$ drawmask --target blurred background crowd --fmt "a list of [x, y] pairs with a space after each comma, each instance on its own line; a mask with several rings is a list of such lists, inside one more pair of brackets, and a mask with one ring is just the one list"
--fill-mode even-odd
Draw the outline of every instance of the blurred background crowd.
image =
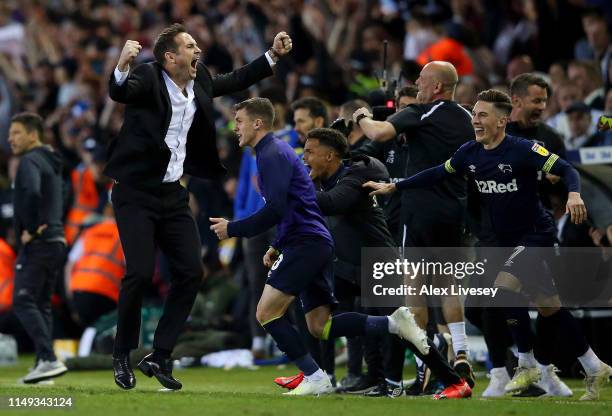
[[[276, 66], [275, 75], [242, 94], [215, 99], [219, 153], [229, 173], [222, 183], [183, 179], [192, 194], [191, 205], [199, 225], [206, 276], [203, 290], [217, 291], [215, 310], [204, 300], [200, 305], [203, 321], [191, 324], [248, 336], [248, 323], [243, 318], [248, 312], [248, 299], [240, 245], [235, 240], [220, 246], [209, 229], [208, 217], [233, 217], [242, 156], [232, 132], [232, 105], [250, 96], [270, 97], [277, 111], [277, 130], [286, 129], [297, 137], [304, 135], [299, 126], [293, 131], [292, 101], [313, 95], [327, 102], [327, 123], [339, 116], [342, 103], [359, 98], [377, 106], [393, 96], [393, 88], [415, 83], [421, 66], [434, 59], [453, 62], [460, 76], [455, 101], [467, 106], [473, 105], [478, 91], [491, 87], [507, 90], [510, 79], [521, 73], [536, 72], [546, 77], [552, 90], [546, 108], [535, 113], [562, 136], [567, 152], [586, 146], [612, 146], [612, 136], [596, 132], [596, 122], [603, 113], [612, 116], [612, 48], [611, 44], [612, 2], [604, 0], [171, 0], [3, 0], [0, 4], [0, 236], [13, 247], [11, 185], [17, 163], [6, 144], [11, 115], [21, 111], [35, 111], [46, 120], [46, 141], [62, 153], [65, 165], [67, 237], [73, 247], [89, 226], [113, 219], [107, 205], [110, 182], [100, 175], [107, 142], [117, 135], [122, 123], [123, 106], [108, 98], [107, 84], [126, 39], [138, 40], [143, 47], [138, 62], [153, 60], [152, 45], [160, 30], [173, 22], [183, 22], [202, 50], [204, 62], [213, 73], [224, 73], [255, 59], [269, 47], [276, 32], [287, 31], [293, 39], [293, 52]], [[76, 338], [103, 313], [91, 316], [75, 305], [71, 292], [88, 289], [70, 281], [72, 272], [83, 253], [82, 247], [69, 255], [65, 279], [58, 284], [56, 338]], [[151, 291], [152, 303], [159, 302], [170, 278], [161, 255]], [[590, 230], [594, 243], [612, 234], [609, 221]], [[117, 299], [118, 287], [114, 282], [105, 289], [110, 311]], [[388, 71], [389, 91], [379, 91], [384, 68]], [[388, 42], [387, 66], [383, 68], [382, 53], [384, 40]], [[239, 337], [228, 345], [251, 344]], [[106, 270], [120, 280], [122, 270]], [[612, 190], [612, 178], [602, 180]], [[610, 204], [597, 208], [610, 211]], [[0, 314], [11, 309], [9, 303]]]

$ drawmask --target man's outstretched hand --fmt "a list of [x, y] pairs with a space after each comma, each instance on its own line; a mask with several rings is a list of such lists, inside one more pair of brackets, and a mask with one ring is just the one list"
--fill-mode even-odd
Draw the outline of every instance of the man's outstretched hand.
[[212, 224], [210, 227], [211, 230], [215, 232], [216, 236], [221, 240], [229, 238], [228, 233], [228, 225], [229, 221], [223, 218], [216, 218], [210, 217], [209, 219]]
[[378, 195], [383, 195], [392, 193], [396, 191], [396, 187], [394, 183], [384, 183], [369, 181], [361, 185], [365, 188], [369, 188], [374, 190], [368, 194], [371, 196]]

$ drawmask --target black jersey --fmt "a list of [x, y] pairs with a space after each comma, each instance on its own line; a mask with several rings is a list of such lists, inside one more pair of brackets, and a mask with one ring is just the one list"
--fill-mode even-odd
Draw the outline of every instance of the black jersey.
[[[406, 163], [408, 158], [406, 150], [404, 135], [400, 135], [400, 137], [384, 142], [370, 141], [359, 148], [351, 152], [352, 155], [366, 155], [376, 158], [384, 164], [389, 174], [389, 182], [396, 183], [405, 178]], [[383, 209], [388, 226], [394, 238], [396, 239], [400, 225], [401, 194], [393, 194], [378, 199]]]
[[[431, 103], [410, 105], [388, 118], [398, 134], [406, 133], [406, 170], [404, 176], [408, 177], [428, 168], [444, 163], [464, 143], [474, 139], [474, 133], [469, 112], [455, 102], [446, 100], [438, 100]], [[402, 212], [413, 217], [438, 219], [442, 217], [446, 218], [448, 222], [457, 222], [463, 217], [466, 197], [466, 182], [460, 175], [449, 180], [424, 189], [413, 189], [402, 194]]]

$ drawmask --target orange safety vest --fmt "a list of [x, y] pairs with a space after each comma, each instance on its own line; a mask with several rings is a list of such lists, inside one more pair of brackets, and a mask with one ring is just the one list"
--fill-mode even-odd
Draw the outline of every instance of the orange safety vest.
[[80, 291], [99, 294], [112, 299], [116, 302], [118, 301], [120, 285], [126, 270], [124, 256], [115, 220], [105, 220], [85, 230], [79, 238], [83, 244], [83, 254], [75, 263], [71, 272], [69, 288], [70, 292]]
[[70, 245], [75, 241], [81, 227], [86, 217], [95, 212], [99, 204], [99, 196], [91, 170], [86, 167], [84, 168], [76, 168], [71, 173], [72, 188], [74, 192], [74, 201], [65, 221], [65, 235], [67, 243]]
[[0, 312], [5, 312], [11, 309], [12, 305], [13, 290], [14, 284], [14, 270], [16, 258], [16, 255], [12, 248], [7, 244], [5, 240], [0, 239]]

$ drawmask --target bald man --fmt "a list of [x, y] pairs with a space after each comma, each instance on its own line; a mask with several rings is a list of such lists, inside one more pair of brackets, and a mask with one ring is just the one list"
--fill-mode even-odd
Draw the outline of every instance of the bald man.
[[[371, 113], [365, 108], [358, 109], [353, 115], [353, 119], [367, 137], [376, 141], [388, 141], [402, 133], [406, 135], [407, 158], [405, 178], [447, 161], [461, 145], [476, 138], [471, 123], [471, 114], [453, 100], [458, 77], [455, 67], [450, 62], [434, 61], [424, 66], [416, 82], [418, 88], [417, 103], [410, 105], [391, 116], [385, 121], [374, 121]], [[458, 176], [453, 182], [447, 182], [443, 185], [403, 193], [401, 198], [402, 247], [463, 247], [463, 230], [466, 202], [466, 181]], [[462, 305], [458, 296], [444, 296], [438, 301], [452, 337], [456, 369], [473, 387], [474, 379], [470, 364], [467, 360], [467, 340]], [[414, 313], [420, 326], [425, 327], [428, 321], [427, 304], [424, 299], [412, 299]], [[426, 276], [427, 282], [438, 283], [444, 278], [439, 276]], [[439, 259], [444, 262], [453, 260]]]

